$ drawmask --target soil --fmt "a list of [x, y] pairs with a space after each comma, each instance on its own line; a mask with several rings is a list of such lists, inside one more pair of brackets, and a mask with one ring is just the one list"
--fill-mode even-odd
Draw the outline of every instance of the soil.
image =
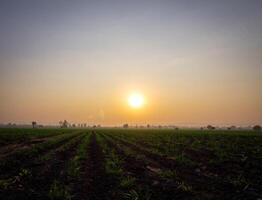
[[141, 192], [148, 192], [152, 195], [150, 199], [154, 200], [163, 199], [161, 200], [184, 199], [191, 199], [194, 197], [190, 193], [180, 190], [176, 181], [164, 179], [159, 177], [159, 170], [160, 165], [155, 162], [148, 162], [147, 158], [144, 160], [138, 159], [128, 154], [126, 154], [124, 150], [110, 140], [106, 138], [106, 142], [109, 147], [116, 150], [117, 154], [123, 159], [123, 168], [128, 175], [136, 178], [138, 186], [138, 188], [146, 190]]
[[[23, 168], [27, 168], [31, 166], [34, 159], [38, 157], [39, 155], [43, 155], [50, 152], [51, 151], [58, 148], [79, 135], [72, 135], [72, 136], [64, 138], [64, 139], [55, 144], [50, 146], [50, 148], [44, 148], [39, 150], [37, 154], [30, 155], [21, 155], [20, 152], [24, 150], [23, 148], [19, 148], [15, 151], [0, 159], [0, 161], [2, 160], [4, 161], [0, 166], [0, 178], [5, 178], [9, 175], [13, 175], [17, 174], [20, 169]], [[35, 147], [36, 146], [31, 146], [31, 148]], [[28, 151], [30, 151], [30, 148], [28, 148]], [[6, 173], [1, 173], [2, 171]], [[36, 145], [40, 145], [42, 144], [38, 144]]]
[[[194, 165], [151, 151], [154, 146], [138, 141], [137, 143], [122, 139], [112, 134], [103, 134], [92, 131], [87, 146], [85, 159], [81, 160], [79, 177], [73, 177], [68, 174], [68, 164], [77, 154], [78, 147], [82, 140], [84, 134], [76, 134], [65, 138], [57, 143], [50, 146], [50, 148], [44, 148], [29, 156], [16, 154], [22, 150], [30, 150], [33, 146], [41, 145], [49, 140], [49, 137], [32, 139], [30, 142], [26, 142], [9, 145], [0, 149], [0, 157], [4, 155], [0, 161], [4, 161], [8, 164], [0, 164], [0, 199], [11, 200], [47, 200], [51, 185], [56, 181], [72, 194], [72, 200], [119, 200], [124, 198], [121, 195], [125, 192], [130, 192], [129, 188], [125, 190], [119, 186], [121, 178], [114, 174], [107, 173], [106, 168], [108, 152], [103, 152], [101, 140], [97, 140], [97, 135], [102, 136], [102, 142], [115, 152], [120, 159], [120, 164], [123, 171], [123, 175], [135, 178], [135, 184], [131, 186], [140, 195], [139, 199], [145, 199], [146, 196], [153, 200], [194, 199], [210, 199], [214, 200], [223, 199], [259, 199], [261, 193], [258, 187], [262, 185], [260, 177], [262, 172], [257, 167], [260, 160], [254, 160], [259, 158], [252, 158], [252, 163], [249, 156], [245, 157], [241, 154], [238, 159], [226, 161], [222, 163], [214, 164], [210, 164], [210, 160], [215, 158], [214, 152], [203, 149], [194, 150], [187, 147], [183, 147], [183, 154], [196, 164]], [[242, 173], [244, 177], [246, 173], [257, 181], [254, 187], [250, 184], [243, 188], [236, 187], [223, 176], [229, 175], [236, 176]], [[8, 187], [4, 189], [2, 180], [8, 180]], [[172, 177], [166, 172], [175, 172]], [[40, 159], [45, 155], [47, 159]], [[255, 163], [255, 168], [251, 165]]]
[[107, 199], [107, 194], [110, 188], [110, 183], [107, 178], [105, 170], [104, 160], [104, 156], [101, 148], [98, 143], [96, 139], [96, 133], [95, 135], [94, 131], [90, 137], [90, 142], [87, 149], [87, 158], [84, 164], [83, 170], [84, 170], [82, 173], [80, 182], [78, 183], [78, 187], [74, 189], [76, 189], [76, 194], [74, 198], [74, 199], [81, 200], [102, 200]]
[[[135, 151], [139, 154], [145, 155], [146, 159], [148, 163], [152, 163], [157, 162], [160, 166], [161, 169], [168, 170], [176, 170], [178, 173], [178, 177], [182, 180], [189, 184], [193, 187], [196, 196], [200, 197], [202, 196], [206, 196], [206, 193], [212, 194], [208, 198], [212, 199], [231, 198], [236, 195], [236, 188], [232, 185], [224, 181], [220, 181], [220, 177], [210, 177], [205, 173], [201, 171], [197, 171], [197, 169], [183, 166], [177, 164], [175, 160], [169, 158], [149, 151], [140, 147], [135, 144], [125, 141], [119, 138], [113, 137], [111, 136], [112, 140], [118, 141], [119, 143], [124, 145]], [[208, 182], [208, 188], [206, 184], [207, 184]]]
[[45, 138], [33, 139], [32, 140], [25, 142], [12, 144], [6, 145], [0, 149], [0, 159], [12, 154], [16, 151], [27, 149], [28, 149], [37, 144], [42, 143], [48, 141], [50, 137]]
[[[40, 200], [44, 200], [48, 199], [48, 195], [50, 187], [54, 180], [61, 182], [62, 184], [66, 184], [67, 180], [66, 171], [66, 167], [67, 161], [74, 157], [76, 152], [77, 148], [81, 141], [81, 136], [76, 140], [75, 140], [65, 152], [61, 150], [60, 146], [55, 149], [52, 149], [53, 153], [52, 159], [44, 161], [38, 159], [25, 161], [28, 168], [24, 168], [28, 173], [24, 175], [17, 176], [7, 190], [3, 191], [0, 191], [0, 199], [13, 200], [33, 200], [37, 199]], [[64, 146], [67, 143], [63, 143]], [[70, 142], [70, 140], [66, 142]]]

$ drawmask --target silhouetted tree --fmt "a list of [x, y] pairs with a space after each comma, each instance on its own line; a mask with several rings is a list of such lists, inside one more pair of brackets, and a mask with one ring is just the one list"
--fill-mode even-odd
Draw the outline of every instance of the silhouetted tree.
[[208, 125], [207, 128], [209, 130], [214, 130], [216, 128], [214, 126], [210, 125]]
[[37, 122], [33, 121], [32, 123], [32, 127], [35, 128], [36, 128]]
[[254, 131], [261, 131], [261, 126], [259, 125], [255, 125], [253, 128]]
[[228, 127], [228, 130], [235, 130], [237, 127], [233, 125], [233, 126]]
[[69, 126], [69, 122], [68, 124], [67, 120], [63, 120], [65, 121], [60, 121], [59, 123], [61, 128], [67, 128]]

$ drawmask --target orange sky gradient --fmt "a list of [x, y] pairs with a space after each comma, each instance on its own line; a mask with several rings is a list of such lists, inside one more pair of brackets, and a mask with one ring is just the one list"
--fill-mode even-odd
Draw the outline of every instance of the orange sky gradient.
[[[210, 124], [219, 125], [247, 125], [262, 124], [262, 54], [262, 25], [261, 2], [233, 1], [202, 2], [190, 1], [129, 1], [125, 2], [114, 0], [98, 2], [94, 1], [83, 1], [76, 3], [72, 1], [47, 1], [11, 4], [7, 1], [0, 7], [0, 123], [30, 123], [34, 120], [43, 124], [55, 124], [64, 119], [74, 123], [100, 124], [104, 125], [141, 124], [204, 125]], [[134, 92], [140, 92], [146, 99], [145, 105], [139, 109], [130, 108], [127, 98]]]

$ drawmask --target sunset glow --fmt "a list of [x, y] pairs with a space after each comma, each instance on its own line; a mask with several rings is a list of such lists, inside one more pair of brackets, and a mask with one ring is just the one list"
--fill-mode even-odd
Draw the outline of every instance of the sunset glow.
[[133, 108], [141, 108], [144, 104], [144, 97], [140, 94], [132, 94], [128, 99], [128, 101], [129, 105]]
[[262, 1], [251, 2], [247, 1], [144, 1], [78, 1], [46, 1], [29, 1], [25, 3], [21, 1], [4, 1], [0, 8], [0, 124], [16, 123], [26, 124], [34, 120], [40, 123], [56, 125], [62, 119], [77, 123], [84, 122], [92, 124], [100, 124], [113, 126], [128, 122], [136, 123], [197, 125], [212, 124], [224, 124], [247, 125], [262, 123], [262, 95], [261, 91], [262, 79], [262, 39]]

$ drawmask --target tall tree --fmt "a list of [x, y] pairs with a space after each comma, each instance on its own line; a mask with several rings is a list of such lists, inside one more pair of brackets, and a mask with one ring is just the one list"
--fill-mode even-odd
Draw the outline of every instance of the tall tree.
[[32, 122], [32, 127], [35, 128], [36, 128], [37, 122], [35, 121]]

